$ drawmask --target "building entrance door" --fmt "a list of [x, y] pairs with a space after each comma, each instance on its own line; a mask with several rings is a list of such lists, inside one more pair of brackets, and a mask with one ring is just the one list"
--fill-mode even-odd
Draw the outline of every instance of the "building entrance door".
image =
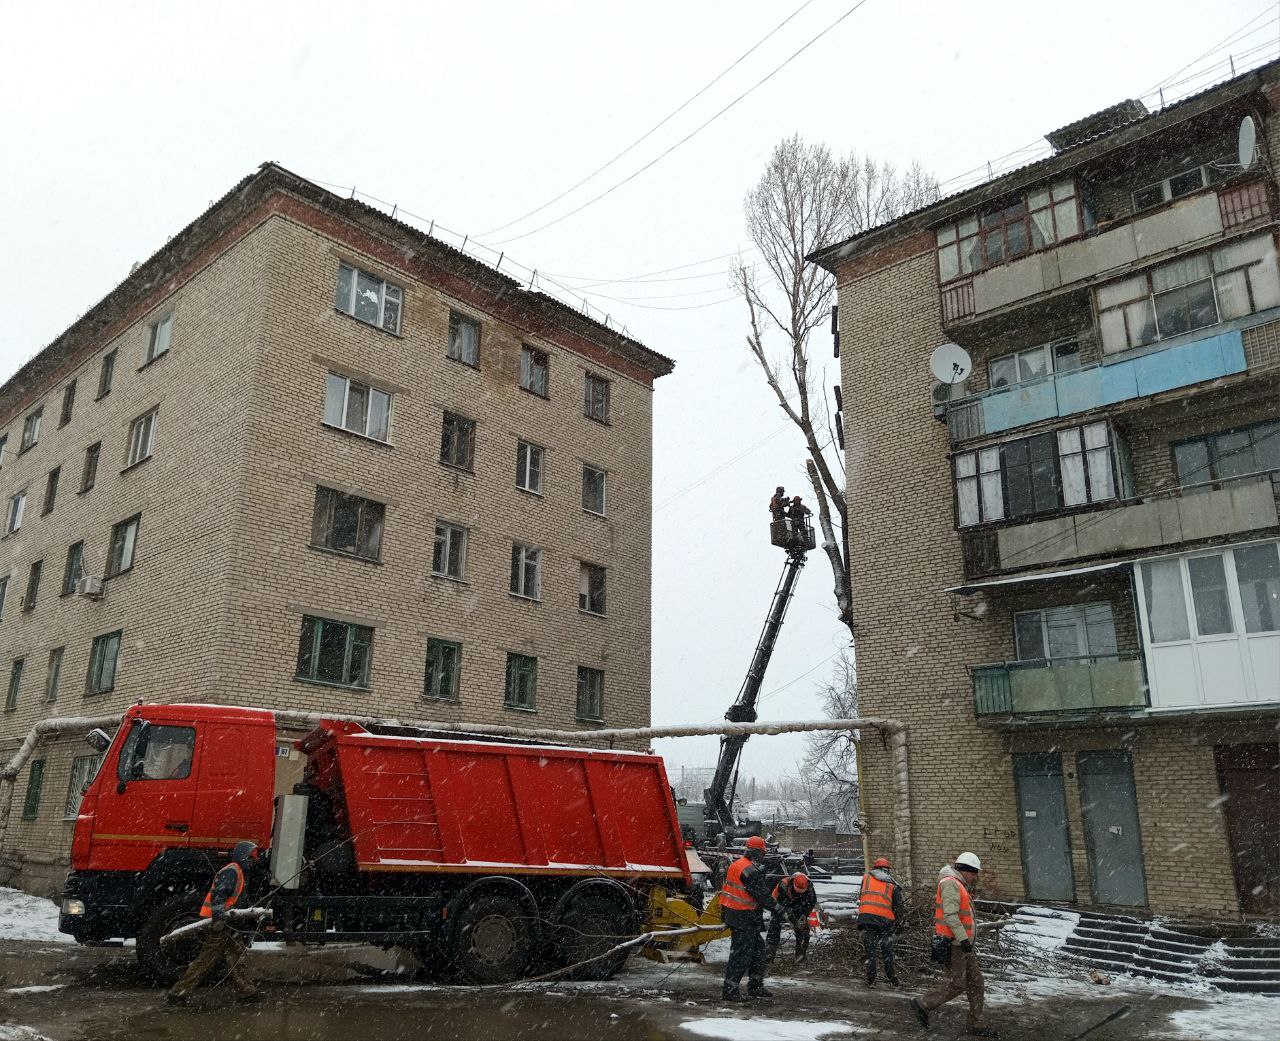
[[1126, 751], [1095, 751], [1078, 753], [1078, 771], [1086, 840], [1095, 900], [1100, 903], [1143, 907], [1147, 902], [1143, 856], [1135, 787], [1130, 756]]
[[1273, 916], [1280, 914], [1280, 747], [1275, 744], [1247, 744], [1215, 747], [1215, 757], [1226, 822], [1240, 909], [1243, 913]]
[[1013, 755], [1014, 776], [1017, 794], [1023, 866], [1027, 898], [1031, 900], [1056, 901], [1074, 901], [1075, 892], [1060, 753], [1029, 753]]

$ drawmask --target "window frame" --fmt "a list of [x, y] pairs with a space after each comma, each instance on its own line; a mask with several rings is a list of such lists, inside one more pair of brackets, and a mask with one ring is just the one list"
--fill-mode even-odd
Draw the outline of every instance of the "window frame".
[[[446, 409], [443, 413], [441, 431], [440, 464], [452, 469], [467, 473], [474, 473], [476, 428], [476, 421], [462, 413]], [[461, 454], [465, 457], [465, 463], [457, 460], [459, 444], [463, 450]], [[460, 429], [466, 436], [460, 440], [458, 436]]]
[[96, 477], [100, 463], [102, 442], [100, 441], [86, 446], [82, 470], [81, 485], [79, 489], [80, 494], [86, 493], [92, 489], [96, 483]]
[[[477, 370], [481, 369], [481, 342], [483, 323], [473, 316], [454, 309], [450, 309], [448, 323], [446, 346], [446, 358]], [[460, 332], [467, 327], [474, 328], [473, 347], [474, 358], [467, 358], [467, 352], [461, 346], [463, 342]], [[455, 354], [455, 345], [460, 346]]]
[[607, 617], [607, 579], [608, 569], [604, 566], [585, 561], [580, 561], [579, 604], [579, 612], [597, 617]]
[[[1012, 612], [1012, 621], [1016, 661], [1020, 663], [1048, 663], [1086, 659], [1092, 660], [1117, 660], [1120, 654], [1115, 619], [1114, 605], [1108, 600], [1063, 604]], [[1070, 614], [1074, 627], [1077, 653], [1083, 647], [1084, 653], [1056, 657], [1052, 655], [1050, 616], [1052, 612], [1065, 612]], [[1111, 635], [1110, 644], [1114, 649], [1094, 649], [1090, 641], [1088, 611], [1105, 608]], [[1019, 619], [1035, 618], [1038, 624], [1040, 636], [1040, 646], [1045, 652], [1045, 657], [1029, 657], [1024, 655]]]
[[[381, 552], [385, 531], [386, 504], [376, 500], [323, 485], [315, 485], [310, 547], [327, 552], [358, 560], [377, 563], [381, 562]], [[333, 544], [335, 521], [339, 508], [353, 503], [356, 512], [353, 550]], [[361, 552], [362, 543], [367, 548], [372, 541], [372, 553]]]
[[[519, 490], [542, 498], [545, 450], [543, 446], [522, 438], [517, 440], [517, 452], [515, 486]], [[524, 483], [522, 483], [522, 470], [524, 474]]]
[[8, 574], [0, 575], [0, 619], [2, 619], [4, 609], [7, 603], [8, 595], [8, 591], [11, 576]]
[[136, 546], [140, 529], [141, 511], [113, 525], [110, 538], [104, 580], [108, 580], [122, 574], [126, 574], [133, 569], [136, 559]]
[[[466, 582], [467, 559], [469, 546], [469, 528], [437, 517], [435, 529], [435, 541], [433, 547], [431, 574], [435, 577], [461, 582]], [[455, 558], [454, 547], [457, 547], [456, 559], [457, 563], [457, 573], [452, 572], [451, 566]], [[437, 569], [437, 561], [442, 561], [445, 565], [443, 569]]]
[[144, 360], [141, 368], [145, 368], [168, 353], [171, 343], [173, 320], [174, 316], [173, 312], [169, 312], [148, 325], [148, 340], [144, 355]]
[[73, 820], [77, 819], [84, 791], [93, 780], [101, 767], [104, 756], [98, 754], [83, 755], [72, 758], [67, 797], [64, 807], [64, 820]]
[[[427, 641], [425, 670], [424, 675], [424, 698], [431, 701], [455, 704], [460, 702], [460, 686], [462, 647], [461, 642], [430, 636]], [[451, 662], [445, 662], [442, 654], [439, 660], [433, 657], [433, 651], [448, 652], [452, 657]], [[450, 691], [443, 692], [445, 677], [450, 681]]]
[[43, 412], [43, 404], [33, 410], [24, 417], [20, 441], [19, 456], [34, 447], [39, 443], [42, 430]]
[[[406, 294], [403, 287], [369, 271], [340, 260], [335, 280], [334, 301], [335, 310], [363, 324], [400, 337], [402, 332]], [[356, 306], [359, 295], [359, 284], [361, 275], [378, 285], [378, 312], [376, 321], [372, 321], [356, 313]], [[395, 306], [395, 321], [393, 329], [386, 324], [387, 315], [388, 290], [394, 290]], [[341, 298], [344, 271], [350, 273], [349, 284], [346, 293], [346, 307]]]
[[21, 685], [25, 670], [25, 657], [17, 657], [12, 660], [10, 674], [8, 681], [4, 712], [11, 713], [16, 711], [21, 689]]
[[[1185, 167], [1161, 179], [1145, 184], [1130, 192], [1130, 200], [1133, 214], [1136, 215], [1194, 194], [1215, 184], [1211, 170], [1211, 164], [1200, 164]], [[1200, 183], [1194, 188], [1176, 195], [1172, 191], [1171, 181], [1195, 172], [1200, 175]], [[1149, 192], [1154, 189], [1160, 189], [1161, 200], [1140, 205], [1138, 201], [1139, 195]]]
[[63, 390], [63, 398], [60, 411], [59, 428], [65, 427], [73, 418], [78, 379], [71, 379]]
[[130, 424], [128, 435], [128, 446], [124, 470], [128, 470], [152, 458], [154, 451], [156, 423], [159, 405], [137, 416]]
[[584, 375], [584, 417], [606, 426], [611, 425], [611, 380], [588, 371]]
[[[69, 544], [66, 554], [64, 565], [64, 574], [60, 596], [74, 595], [79, 581], [85, 574], [84, 561], [84, 553], [85, 539]], [[75, 566], [73, 571], [73, 562]]]
[[[123, 629], [117, 629], [112, 631], [95, 636], [92, 642], [86, 684], [86, 696], [96, 696], [112, 692], [115, 688], [118, 676], [123, 633]], [[110, 685], [101, 686], [107, 660], [108, 649], [110, 653]]]
[[[549, 399], [550, 377], [550, 356], [548, 352], [528, 344], [521, 344], [521, 369], [519, 386], [524, 390], [538, 397]], [[535, 376], [540, 370], [542, 390], [537, 389]]]
[[27, 585], [22, 600], [22, 610], [28, 612], [33, 611], [37, 603], [43, 572], [43, 558], [30, 562]]
[[[1173, 441], [1168, 444], [1174, 472], [1180, 489], [1203, 487], [1219, 488], [1228, 483], [1272, 472], [1275, 468], [1259, 467], [1258, 444], [1268, 438], [1280, 438], [1280, 420], [1269, 419]], [[1221, 453], [1215, 449], [1214, 444], [1217, 439], [1240, 434], [1249, 434], [1249, 449], [1253, 457], [1254, 469], [1244, 474], [1224, 476], [1219, 472], [1219, 463], [1234, 453]], [[1204, 480], [1186, 483], [1178, 461], [1178, 449], [1193, 444], [1204, 444], [1208, 461], [1208, 477]], [[1267, 427], [1276, 428], [1259, 438], [1255, 432]], [[1275, 450], [1280, 454], [1280, 444]]]
[[[604, 670], [588, 666], [577, 665], [577, 692], [575, 713], [577, 721], [593, 723], [604, 723]], [[584, 700], [594, 699], [595, 712], [591, 714], [590, 709], [593, 705], [589, 703], [584, 711]]]
[[[1005, 199], [1003, 204], [971, 212], [934, 230], [934, 257], [940, 285], [944, 286], [959, 279], [970, 277], [982, 271], [1021, 259], [1079, 237], [1086, 232], [1086, 216], [1082, 186], [1073, 178], [1067, 178], [1023, 192], [1014, 199]], [[1074, 230], [1060, 230], [1059, 208], [1073, 202]], [[1035, 219], [1037, 215], [1046, 215], [1054, 235], [1039, 245], [1034, 244], [1037, 232], [1043, 237], [1043, 233]], [[1021, 225], [1025, 247], [1011, 254], [1009, 229]], [[1001, 257], [990, 261], [988, 239], [999, 239]], [[944, 264], [943, 254], [953, 249], [955, 274], [945, 274], [951, 264]], [[1044, 203], [1032, 206], [1032, 199], [1044, 196]], [[966, 270], [966, 258], [970, 265]]]
[[47, 665], [44, 698], [44, 704], [53, 704], [57, 702], [66, 647], [66, 645], [50, 649]]
[[23, 488], [15, 492], [10, 496], [6, 522], [6, 536], [14, 534], [20, 531], [25, 517], [25, 513], [27, 494], [27, 489]]
[[[326, 374], [324, 407], [322, 411], [322, 424], [330, 428], [343, 431], [383, 444], [390, 444], [390, 436], [392, 431], [395, 393], [339, 372], [328, 370]], [[363, 413], [363, 429], [346, 425], [350, 411], [353, 386], [364, 390], [365, 398]], [[385, 398], [385, 438], [374, 432], [375, 404], [380, 398]], [[342, 382], [342, 400], [338, 404], [339, 417], [336, 422], [331, 416], [332, 407], [335, 403], [334, 391], [336, 381]]]
[[113, 348], [102, 356], [99, 373], [98, 388], [95, 400], [101, 400], [110, 394], [113, 388], [115, 363], [119, 349]]
[[38, 819], [40, 801], [41, 801], [46, 761], [44, 758], [32, 759], [29, 766], [28, 781], [24, 794], [21, 819], [25, 821], [33, 821]]
[[56, 500], [59, 487], [61, 466], [59, 465], [50, 470], [46, 477], [46, 486], [43, 499], [41, 515], [46, 516], [52, 512], [56, 504]]
[[[510, 595], [535, 602], [540, 602], [542, 598], [543, 548], [532, 544], [513, 541], [511, 558]], [[530, 573], [533, 577], [533, 592], [528, 591]]]
[[[582, 508], [584, 512], [597, 516], [604, 517], [608, 515], [608, 485], [609, 471], [585, 462], [582, 465]], [[588, 503], [588, 473], [598, 478], [600, 505], [600, 510], [593, 509]]]
[[[505, 709], [532, 713], [537, 711], [537, 686], [538, 658], [532, 655], [508, 651], [503, 705]], [[524, 697], [527, 693], [527, 704]]]
[[[1047, 378], [1063, 372], [1076, 371], [1080, 366], [1080, 346], [1078, 338], [1070, 337], [1043, 343], [1030, 347], [1008, 352], [988, 359], [988, 388], [993, 391], [1015, 387]], [[1041, 355], [1045, 368], [1041, 374], [1023, 378], [1021, 372], [1023, 356]], [[1014, 365], [1017, 378], [997, 384], [995, 370], [996, 366], [1009, 362]], [[1076, 360], [1073, 366], [1062, 367], [1059, 362], [1059, 348], [1073, 346]]]
[[[332, 618], [309, 614], [303, 615], [300, 633], [297, 667], [294, 677], [299, 682], [357, 690], [371, 690], [371, 678], [375, 631], [374, 627]], [[343, 677], [348, 677], [351, 673], [356, 645], [362, 642], [365, 649], [362, 673], [355, 681], [326, 679], [318, 674], [325, 625], [345, 627], [342, 673]], [[311, 673], [303, 672], [304, 655], [308, 657], [313, 667]], [[308, 639], [308, 629], [310, 629], [310, 651], [304, 651], [304, 646]]]

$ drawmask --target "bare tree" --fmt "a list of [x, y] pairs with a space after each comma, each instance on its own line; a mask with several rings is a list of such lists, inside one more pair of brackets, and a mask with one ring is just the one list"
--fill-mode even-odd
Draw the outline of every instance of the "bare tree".
[[[821, 384], [822, 366], [811, 366], [809, 335], [826, 320], [833, 299], [834, 281], [826, 271], [804, 260], [813, 250], [892, 219], [938, 197], [938, 181], [915, 164], [902, 175], [891, 165], [853, 154], [837, 158], [823, 145], [808, 145], [797, 134], [777, 145], [759, 183], [744, 201], [747, 227], [762, 259], [752, 264], [738, 260], [731, 274], [747, 305], [749, 321], [747, 343], [786, 415], [801, 430], [807, 449], [806, 471], [814, 493], [823, 548], [831, 564], [838, 615], [852, 633], [853, 623], [843, 462]], [[781, 349], [775, 356], [769, 343], [781, 333]]]
[[[859, 819], [857, 768], [857, 746], [852, 734], [842, 731], [809, 733], [806, 740], [807, 748], [802, 767], [802, 774], [820, 794], [819, 802], [843, 827], [852, 827]], [[857, 714], [857, 689], [854, 663], [848, 652], [842, 652], [834, 666], [831, 679], [820, 690], [824, 713], [830, 718], [855, 718]]]

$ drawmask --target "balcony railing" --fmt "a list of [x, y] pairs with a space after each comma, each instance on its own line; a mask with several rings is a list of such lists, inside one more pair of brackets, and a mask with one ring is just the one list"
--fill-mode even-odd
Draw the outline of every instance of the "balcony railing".
[[1148, 703], [1144, 666], [1140, 652], [979, 665], [972, 668], [976, 716], [1015, 716], [1143, 709]]
[[1090, 412], [1098, 408], [1220, 378], [1245, 371], [1247, 366], [1241, 330], [1228, 330], [1138, 354], [1106, 360], [1088, 366], [989, 391], [950, 403], [947, 409], [948, 429], [953, 442], [1000, 432], [1044, 420]]

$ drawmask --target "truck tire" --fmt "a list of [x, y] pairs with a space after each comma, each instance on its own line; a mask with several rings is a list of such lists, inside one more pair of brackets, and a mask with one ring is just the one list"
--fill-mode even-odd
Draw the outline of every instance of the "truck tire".
[[[561, 916], [556, 929], [556, 951], [559, 962], [564, 966], [576, 965], [596, 957], [634, 936], [632, 916], [614, 900], [602, 894], [587, 893], [576, 900]], [[602, 981], [612, 979], [632, 952], [624, 950], [577, 967], [570, 975], [573, 980]]]
[[203, 893], [193, 890], [174, 894], [166, 899], [147, 916], [137, 934], [136, 949], [138, 964], [144, 975], [155, 982], [166, 985], [176, 982], [199, 951], [202, 942], [198, 936], [162, 946], [161, 938], [173, 929], [198, 920]]
[[508, 983], [524, 978], [534, 951], [535, 933], [528, 909], [515, 897], [499, 892], [482, 893], [466, 904], [457, 917], [453, 931], [455, 963], [464, 976], [477, 983]]

